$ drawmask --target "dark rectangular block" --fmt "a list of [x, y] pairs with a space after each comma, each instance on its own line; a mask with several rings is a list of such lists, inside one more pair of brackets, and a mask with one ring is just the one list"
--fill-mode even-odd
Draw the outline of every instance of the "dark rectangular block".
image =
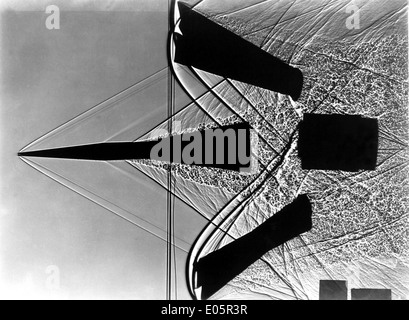
[[389, 289], [352, 289], [351, 292], [351, 299], [354, 300], [392, 300], [392, 291]]
[[378, 147], [378, 119], [364, 118], [360, 116], [340, 115], [304, 114], [304, 120], [300, 123], [299, 142], [298, 147], [303, 169], [312, 170], [337, 170], [355, 172], [361, 170], [376, 170]]
[[348, 291], [347, 286], [347, 281], [331, 280], [321, 280], [320, 283], [319, 296], [319, 300], [347, 300], [347, 295]]
[[182, 34], [175, 32], [175, 42], [176, 48], [175, 61], [186, 66], [191, 66], [227, 78], [232, 79], [291, 96], [295, 102], [301, 96], [303, 85], [303, 75], [300, 69], [291, 66], [218, 24], [212, 21], [192, 8], [187, 3], [179, 2], [180, 20], [179, 28]]
[[307, 195], [300, 195], [294, 202], [288, 205], [251, 232], [243, 236], [218, 250], [211, 253], [200, 259], [194, 266], [194, 270], [197, 275], [197, 283], [198, 287], [202, 287], [201, 299], [207, 299], [210, 297], [269, 251], [296, 237], [312, 228], [312, 222], [311, 218], [312, 214], [311, 204]]

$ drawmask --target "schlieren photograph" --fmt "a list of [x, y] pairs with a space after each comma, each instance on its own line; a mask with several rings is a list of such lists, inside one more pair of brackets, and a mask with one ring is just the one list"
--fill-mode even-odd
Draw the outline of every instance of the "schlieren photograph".
[[[191, 317], [206, 310], [172, 307], [169, 301], [330, 300], [409, 300], [409, 205], [408, 0], [0, 0], [0, 300], [153, 300], [166, 302], [158, 314]], [[245, 303], [228, 305], [223, 314], [247, 314]]]

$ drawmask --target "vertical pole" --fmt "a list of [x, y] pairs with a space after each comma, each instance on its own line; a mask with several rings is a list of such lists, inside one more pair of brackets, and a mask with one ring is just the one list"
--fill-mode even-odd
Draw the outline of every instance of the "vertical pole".
[[[170, 162], [167, 174], [167, 190], [168, 188], [167, 197], [167, 268], [167, 292], [166, 296], [167, 300], [172, 300], [172, 266], [173, 258], [172, 258], [174, 247], [173, 249], [174, 244], [173, 237], [174, 228], [172, 198], [172, 162]], [[167, 92], [168, 98], [167, 106], [168, 130], [169, 134], [172, 134], [173, 129], [172, 124], [172, 117], [174, 113], [174, 93], [173, 95], [174, 87], [174, 81], [172, 73], [171, 68], [168, 68], [168, 88]], [[174, 1], [172, 0], [168, 0], [168, 34], [172, 33], [173, 23], [172, 6]]]

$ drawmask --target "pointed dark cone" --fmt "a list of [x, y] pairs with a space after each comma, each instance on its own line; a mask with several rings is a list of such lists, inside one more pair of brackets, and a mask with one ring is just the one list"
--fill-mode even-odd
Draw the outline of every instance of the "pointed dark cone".
[[[17, 154], [21, 157], [29, 157], [97, 161], [115, 161], [138, 160], [144, 159], [149, 160], [157, 160], [182, 164], [194, 165], [236, 171], [250, 167], [250, 157], [247, 163], [242, 163], [244, 151], [248, 156], [250, 152], [250, 126], [246, 123], [240, 123], [232, 125], [216, 128], [220, 134], [217, 137], [210, 140], [206, 138], [208, 133], [215, 133], [214, 129], [196, 131], [196, 138], [200, 140], [195, 144], [196, 148], [191, 151], [186, 155], [184, 148], [193, 142], [189, 138], [186, 142], [181, 135], [174, 136], [155, 141], [103, 143], [33, 151], [24, 151]], [[160, 142], [164, 146], [164, 151], [162, 150], [163, 155], [151, 152]], [[225, 140], [229, 135], [224, 136], [228, 131], [235, 141], [236, 145], [233, 149], [236, 152], [232, 154], [230, 148], [233, 142], [232, 140]], [[197, 162], [190, 162], [191, 154], [198, 152]], [[208, 152], [211, 152], [210, 160], [206, 157]], [[216, 148], [221, 143], [223, 143], [223, 148]], [[239, 137], [244, 137], [241, 141]], [[189, 158], [188, 162], [184, 161]]]
[[180, 28], [182, 35], [175, 34], [176, 62], [187, 66], [191, 66], [223, 77], [239, 81], [284, 94], [290, 95], [294, 101], [298, 100], [301, 94], [303, 86], [303, 74], [299, 69], [294, 68], [251, 43], [207, 18], [193, 9], [187, 4], [179, 1], [179, 9], [181, 17]]
[[149, 159], [151, 148], [158, 142], [140, 142], [138, 143], [128, 142], [122, 143], [106, 143], [85, 145], [43, 150], [24, 152], [17, 154], [21, 157], [32, 157], [47, 158], [66, 159], [81, 160], [104, 161], [129, 160], [136, 159]]
[[260, 258], [269, 251], [300, 235], [308, 231], [312, 228], [312, 211], [310, 201], [306, 195], [300, 195], [294, 202], [287, 206], [253, 231], [218, 250], [200, 259], [194, 267], [197, 274], [198, 281], [197, 286], [202, 288], [202, 299], [207, 299], [218, 291]]

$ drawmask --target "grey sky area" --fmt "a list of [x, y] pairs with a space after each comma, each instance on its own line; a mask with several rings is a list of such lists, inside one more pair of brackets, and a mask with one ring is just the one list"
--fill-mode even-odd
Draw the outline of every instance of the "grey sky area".
[[[97, 6], [94, 1], [1, 1], [1, 111], [0, 250], [0, 297], [37, 298], [93, 298], [134, 299], [165, 298], [165, 286], [166, 268], [165, 263], [166, 243], [114, 215], [31, 168], [17, 157], [17, 152], [34, 140], [99, 103], [167, 66], [166, 45], [168, 16], [166, 0], [151, 1], [100, 1]], [[166, 223], [166, 193], [152, 181], [135, 171], [133, 185], [128, 183], [123, 191], [131, 195], [135, 209], [156, 215], [162, 225]], [[45, 25], [46, 18], [45, 7], [50, 4], [61, 5], [61, 30], [48, 30]], [[166, 118], [167, 110], [153, 101], [151, 106], [141, 106], [140, 116], [146, 116], [146, 108], [151, 109], [153, 116], [147, 118], [148, 123], [159, 123]], [[184, 278], [186, 253], [178, 252], [179, 298], [188, 298]], [[112, 187], [102, 168], [94, 167], [95, 175], [101, 174], [102, 188], [118, 187], [117, 192], [122, 195], [120, 181], [113, 179]], [[50, 290], [48, 285], [53, 268], [49, 266], [56, 266], [60, 276], [60, 290]], [[187, 218], [194, 213], [187, 206], [177, 203], [176, 210]]]

